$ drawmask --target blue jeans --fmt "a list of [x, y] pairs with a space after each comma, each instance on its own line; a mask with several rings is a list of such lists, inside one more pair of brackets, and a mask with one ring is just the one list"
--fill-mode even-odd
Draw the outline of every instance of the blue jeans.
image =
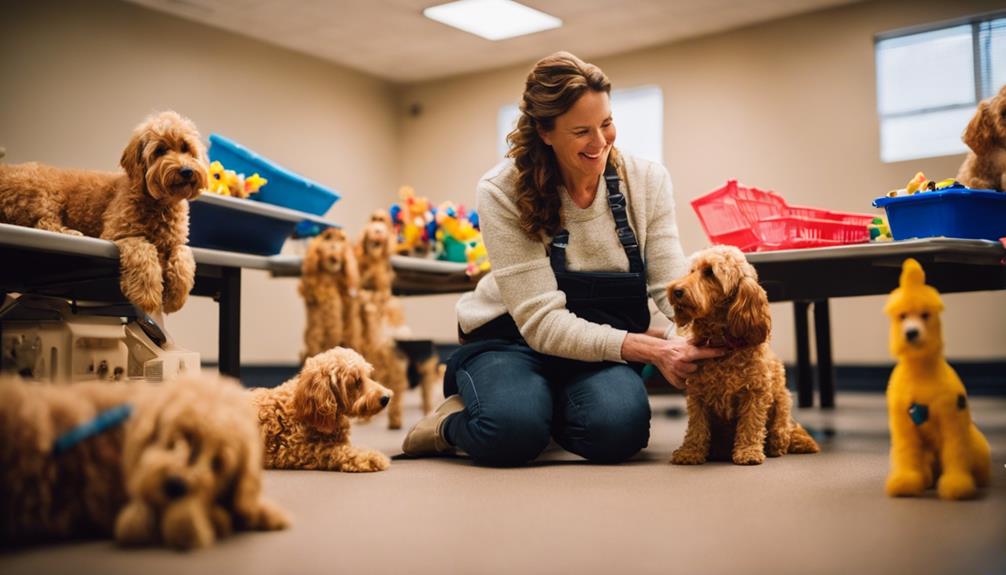
[[534, 459], [547, 447], [550, 437], [567, 450], [596, 463], [616, 463], [624, 461], [646, 447], [649, 438], [650, 406], [641, 376], [628, 365], [605, 362], [583, 362], [544, 355], [533, 351], [526, 344], [515, 343], [502, 350], [485, 351], [466, 359], [456, 369], [456, 383], [466, 409], [448, 417], [442, 428], [443, 435], [450, 443], [464, 451], [478, 464], [498, 466], [519, 466]]

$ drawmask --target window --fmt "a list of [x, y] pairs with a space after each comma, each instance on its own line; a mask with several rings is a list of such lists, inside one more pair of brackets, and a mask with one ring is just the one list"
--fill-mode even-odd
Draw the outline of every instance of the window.
[[[612, 116], [617, 129], [616, 144], [620, 150], [631, 155], [663, 164], [662, 138], [663, 132], [663, 100], [661, 88], [654, 86], [643, 87], [612, 91], [611, 96]], [[505, 136], [515, 127], [520, 113], [517, 105], [507, 105], [500, 109], [497, 116], [498, 144], [498, 154], [503, 157], [508, 149]]]
[[1006, 81], [1006, 14], [997, 15], [930, 29], [880, 35], [876, 41], [877, 97], [880, 122], [881, 160], [888, 162], [962, 153], [968, 150], [960, 137], [981, 99], [994, 95]]

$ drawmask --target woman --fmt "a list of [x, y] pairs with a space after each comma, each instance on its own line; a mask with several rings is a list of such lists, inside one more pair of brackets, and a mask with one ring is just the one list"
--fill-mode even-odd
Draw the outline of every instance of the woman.
[[445, 404], [418, 423], [405, 438], [403, 452], [414, 456], [463, 451], [479, 464], [511, 466], [533, 461], [553, 437], [564, 448], [593, 462], [616, 463], [631, 457], [648, 444], [650, 408], [638, 365], [651, 362], [672, 384], [681, 387], [684, 376], [696, 369], [694, 361], [719, 355], [721, 350], [697, 348], [668, 331], [650, 330], [649, 297], [668, 318], [673, 313], [667, 301], [666, 284], [688, 271], [679, 241], [669, 175], [661, 165], [621, 155], [613, 148], [616, 133], [610, 110], [610, 83], [600, 69], [562, 51], [539, 61], [528, 76], [517, 127], [508, 137], [508, 159], [488, 172], [478, 184], [477, 201], [483, 237], [494, 270], [456, 304], [462, 347], [450, 358], [445, 376]]

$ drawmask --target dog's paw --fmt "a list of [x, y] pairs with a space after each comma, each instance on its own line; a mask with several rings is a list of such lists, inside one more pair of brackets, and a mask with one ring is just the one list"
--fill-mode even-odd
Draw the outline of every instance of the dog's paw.
[[214, 526], [204, 503], [194, 496], [189, 496], [176, 503], [171, 504], [164, 512], [161, 522], [162, 535], [166, 544], [180, 550], [209, 547], [216, 541], [216, 534]]
[[759, 447], [755, 447], [736, 450], [733, 452], [732, 459], [733, 463], [739, 465], [759, 465], [765, 461], [765, 454], [760, 446]]
[[788, 453], [791, 442], [791, 433], [780, 433], [778, 434], [770, 433], [765, 445], [765, 454], [769, 457], [777, 457]]
[[283, 510], [269, 499], [261, 498], [259, 504], [255, 517], [251, 523], [251, 528], [259, 530], [281, 530], [290, 526], [291, 522], [289, 517], [284, 510]]
[[706, 454], [698, 450], [685, 448], [683, 447], [674, 451], [670, 463], [677, 465], [700, 465], [706, 463]]
[[83, 233], [77, 230], [70, 228], [63, 227], [58, 231], [66, 235], [82, 237], [85, 235]]
[[156, 516], [153, 510], [145, 504], [135, 501], [130, 503], [119, 512], [115, 524], [115, 539], [120, 545], [127, 546], [147, 545], [155, 542], [157, 538]]
[[182, 245], [177, 248], [173, 257], [169, 259], [164, 270], [164, 282], [163, 305], [165, 313], [173, 313], [181, 309], [186, 302], [189, 294], [194, 285], [194, 277], [196, 265], [190, 247]]
[[922, 494], [926, 487], [926, 481], [922, 474], [913, 470], [903, 471], [891, 473], [887, 479], [885, 489], [887, 495], [894, 497], [917, 496]]
[[969, 499], [975, 497], [977, 493], [975, 482], [972, 476], [966, 473], [948, 473], [941, 476], [937, 483], [937, 491], [940, 498], [952, 500]]
[[385, 455], [377, 451], [369, 450], [356, 453], [342, 468], [343, 471], [354, 472], [373, 472], [386, 470], [390, 465], [390, 459]]

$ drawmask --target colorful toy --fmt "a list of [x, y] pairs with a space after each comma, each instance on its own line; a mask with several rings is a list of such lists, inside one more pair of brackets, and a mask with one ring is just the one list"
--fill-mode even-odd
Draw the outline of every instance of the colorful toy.
[[466, 250], [468, 242], [475, 240], [481, 240], [481, 236], [464, 215], [463, 209], [456, 208], [452, 202], [444, 202], [437, 210], [435, 218], [438, 228], [435, 233], [437, 253], [437, 259], [449, 261], [462, 262], [467, 262]]
[[930, 180], [925, 177], [924, 173], [920, 171], [907, 183], [905, 188], [894, 190], [887, 192], [887, 197], [896, 197], [910, 195], [930, 191], [941, 191], [947, 189], [965, 188], [962, 184], [956, 180], [952, 178], [936, 181]]
[[221, 195], [242, 198], [247, 198], [252, 194], [256, 193], [269, 181], [255, 173], [246, 178], [243, 174], [239, 174], [232, 170], [227, 169], [218, 161], [214, 161], [210, 164], [208, 188], [204, 190]]
[[431, 236], [427, 228], [429, 224], [434, 218], [430, 205], [429, 200], [424, 197], [417, 197], [413, 188], [409, 186], [402, 186], [399, 190], [399, 195], [402, 200], [401, 204], [392, 204], [389, 214], [398, 238], [397, 251], [409, 255], [420, 254], [424, 255], [430, 251], [430, 240]]
[[870, 241], [874, 242], [889, 241], [893, 240], [889, 225], [882, 217], [875, 217], [871, 223], [867, 225], [870, 235]]
[[465, 254], [468, 264], [466, 270], [466, 274], [471, 277], [487, 272], [490, 270], [490, 264], [484, 242], [480, 238], [469, 241], [466, 245]]
[[904, 261], [899, 287], [890, 294], [884, 310], [891, 320], [890, 352], [898, 360], [888, 383], [887, 398], [891, 442], [891, 471], [885, 484], [888, 496], [918, 496], [935, 483], [940, 498], [957, 500], [976, 497], [978, 487], [988, 486], [991, 470], [989, 443], [972, 421], [964, 384], [944, 358], [940, 316], [943, 306], [938, 290], [925, 284], [924, 270], [916, 260], [910, 258]]

